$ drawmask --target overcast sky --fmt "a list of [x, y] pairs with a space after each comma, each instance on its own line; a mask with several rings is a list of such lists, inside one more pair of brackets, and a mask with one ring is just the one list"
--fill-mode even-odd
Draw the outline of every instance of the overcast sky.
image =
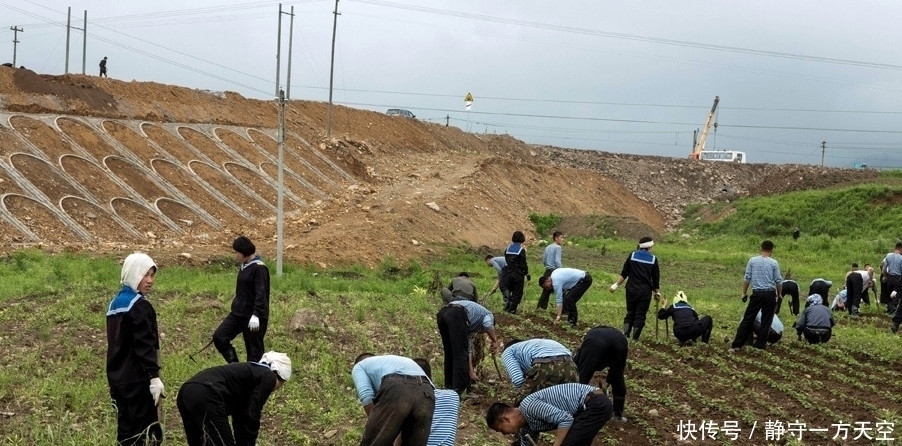
[[[693, 148], [693, 132], [702, 128], [717, 95], [716, 131], [709, 132], [706, 150], [744, 150], [750, 162], [822, 164], [844, 167], [866, 162], [869, 166], [902, 168], [902, 26], [902, 2], [829, 0], [759, 1], [616, 1], [342, 0], [338, 3], [333, 103], [382, 112], [389, 108], [407, 108], [423, 120], [454, 125], [472, 132], [506, 133], [529, 143], [685, 158]], [[278, 2], [213, 0], [131, 2], [108, 0], [0, 0], [0, 62], [13, 62], [13, 27], [19, 27], [16, 63], [39, 73], [62, 74], [65, 70], [67, 6], [72, 7], [72, 26], [80, 29], [87, 9], [87, 73], [97, 75], [99, 59], [109, 57], [109, 76], [125, 80], [151, 81], [217, 91], [230, 90], [251, 98], [268, 99], [275, 97]], [[284, 1], [281, 84], [285, 85], [288, 56], [289, 9], [294, 6], [294, 19], [290, 99], [328, 101], [335, 1]], [[69, 72], [82, 72], [82, 30], [71, 30]], [[468, 113], [463, 103], [468, 92], [475, 99]]]

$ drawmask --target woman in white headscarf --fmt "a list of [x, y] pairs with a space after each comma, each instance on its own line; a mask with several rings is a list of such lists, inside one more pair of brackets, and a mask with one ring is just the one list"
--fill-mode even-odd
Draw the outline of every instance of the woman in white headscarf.
[[809, 344], [826, 343], [832, 337], [832, 328], [836, 323], [829, 308], [822, 304], [822, 300], [821, 296], [817, 294], [807, 296], [808, 305], [798, 320], [795, 326], [798, 336], [801, 341], [803, 335]]
[[701, 336], [701, 342], [708, 343], [713, 325], [713, 319], [707, 315], [700, 318], [694, 308], [689, 304], [686, 296], [683, 291], [679, 291], [673, 300], [673, 304], [667, 308], [661, 308], [658, 310], [657, 317], [662, 320], [672, 317], [674, 321], [673, 332], [680, 345], [684, 345], [690, 341], [694, 341]]
[[120, 445], [154, 445], [162, 442], [162, 433], [156, 407], [164, 393], [164, 387], [160, 378], [159, 341], [156, 312], [146, 296], [152, 289], [157, 268], [153, 260], [145, 253], [132, 253], [123, 262], [120, 279], [121, 289], [108, 306], [106, 321], [108, 344], [106, 369], [110, 393], [117, 410], [117, 440]]

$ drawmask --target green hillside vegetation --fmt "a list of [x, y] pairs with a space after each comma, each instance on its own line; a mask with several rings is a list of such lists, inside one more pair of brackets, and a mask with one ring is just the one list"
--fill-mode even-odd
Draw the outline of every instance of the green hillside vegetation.
[[[867, 185], [836, 190], [812, 191], [693, 208], [682, 228], [656, 241], [654, 252], [661, 260], [663, 294], [669, 298], [682, 289], [700, 314], [711, 314], [716, 321], [711, 344], [680, 348], [651, 313], [641, 342], [631, 344], [625, 425], [607, 425], [595, 444], [672, 444], [681, 420], [737, 420], [747, 429], [755, 421], [760, 427], [754, 439], [733, 441], [729, 444], [764, 444], [761, 424], [768, 420], [801, 420], [823, 428], [842, 421], [902, 423], [898, 410], [902, 397], [883, 384], [894, 381], [902, 354], [902, 342], [889, 332], [889, 319], [874, 301], [863, 309], [864, 317], [855, 321], [838, 312], [834, 339], [825, 346], [810, 346], [796, 340], [786, 301], [780, 314], [787, 328], [782, 341], [766, 351], [726, 352], [744, 308], [740, 300], [743, 269], [764, 237], [776, 241], [775, 256], [784, 271], [790, 268], [804, 295], [811, 278], [832, 279], [836, 293], [851, 262], [878, 264], [899, 237], [902, 187]], [[311, 265], [285, 264], [283, 278], [273, 278], [270, 328], [266, 348], [286, 352], [294, 362], [293, 378], [271, 397], [264, 412], [259, 445], [356, 445], [365, 421], [349, 373], [354, 356], [362, 352], [430, 357], [436, 383], [442, 385], [442, 351], [434, 317], [441, 303], [432, 287], [436, 275], [443, 286], [459, 271], [469, 271], [483, 294], [494, 283], [494, 271], [482, 262], [485, 252], [450, 246], [440, 262], [399, 265], [389, 255], [377, 269], [358, 267], [324, 270]], [[0, 367], [0, 436], [4, 445], [114, 445], [115, 415], [109, 401], [105, 373], [105, 309], [117, 289], [121, 258], [21, 251], [0, 259], [0, 346], [6, 359]], [[230, 252], [195, 266], [161, 262], [151, 299], [158, 313], [162, 339], [165, 424], [168, 444], [185, 444], [174, 398], [180, 385], [197, 371], [224, 362], [213, 348], [196, 355], [228, 310], [236, 280]], [[494, 311], [501, 338], [553, 337], [574, 350], [587, 329], [602, 323], [620, 327], [625, 310], [623, 290], [612, 295], [607, 290], [637, 240], [569, 238], [564, 248], [564, 265], [588, 270], [596, 280], [580, 303], [580, 328], [554, 327], [548, 313], [533, 309], [540, 290], [529, 282], [520, 315], [505, 316], [497, 293], [485, 305]], [[458, 444], [509, 444], [510, 440], [485, 429], [484, 408], [499, 398], [511, 401], [516, 393], [505, 378], [500, 381], [488, 356], [478, 369], [483, 381], [463, 404]], [[302, 332], [288, 332], [289, 321], [298, 309], [314, 310], [323, 322]], [[541, 274], [541, 247], [528, 241], [533, 280]], [[807, 434], [819, 443], [843, 443], [830, 438], [832, 434]], [[789, 234], [797, 224], [803, 236], [794, 241]], [[241, 338], [235, 344], [243, 358]]]

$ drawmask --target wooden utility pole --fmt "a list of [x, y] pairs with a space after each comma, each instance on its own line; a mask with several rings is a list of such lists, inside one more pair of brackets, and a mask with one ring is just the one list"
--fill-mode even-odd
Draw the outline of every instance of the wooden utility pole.
[[339, 0], [335, 0], [334, 18], [333, 23], [332, 43], [330, 67], [329, 99], [327, 126], [327, 137], [331, 136], [332, 111], [333, 101], [333, 90], [334, 68], [335, 40], [336, 38], [337, 18], [340, 13], [337, 11]]
[[826, 143], [826, 141], [822, 141], [822, 150], [821, 167], [825, 166], [824, 165], [824, 158]]
[[19, 28], [16, 26], [10, 27], [11, 28], [9, 29], [14, 31], [14, 40], [13, 38], [14, 48], [13, 57], [12, 62], [14, 68], [16, 64], [17, 44], [20, 43], [17, 39], [17, 33], [20, 32], [24, 32], [24, 29]]

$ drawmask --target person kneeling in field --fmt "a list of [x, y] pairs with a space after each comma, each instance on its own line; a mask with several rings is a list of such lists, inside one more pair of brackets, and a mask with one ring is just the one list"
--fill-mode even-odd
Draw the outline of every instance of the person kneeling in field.
[[[270, 394], [290, 379], [292, 370], [290, 358], [285, 354], [271, 351], [263, 355], [259, 362], [239, 362], [209, 368], [198, 373], [184, 383], [178, 392], [177, 405], [182, 419], [188, 446], [255, 445], [259, 431], [261, 414]], [[228, 416], [232, 416], [232, 426], [229, 425]]]
[[529, 395], [522, 400], [518, 406], [511, 406], [498, 401], [489, 407], [485, 420], [490, 429], [506, 434], [518, 434], [524, 429], [529, 432], [521, 434], [521, 446], [530, 446], [541, 432], [555, 430], [554, 446], [581, 446], [591, 444], [596, 435], [611, 418], [613, 413], [612, 403], [603, 391], [593, 386], [576, 383], [567, 383], [549, 387]]
[[830, 310], [822, 304], [821, 295], [815, 294], [808, 296], [807, 300], [809, 304], [798, 320], [795, 327], [800, 341], [803, 335], [809, 344], [826, 343], [831, 338], [832, 332], [832, 328], [835, 324], [835, 321]]
[[679, 291], [674, 298], [672, 305], [667, 308], [660, 308], [657, 314], [657, 318], [663, 320], [669, 317], [673, 318], [674, 322], [673, 331], [674, 335], [682, 346], [694, 341], [701, 336], [701, 341], [708, 344], [713, 326], [713, 321], [710, 315], [699, 318], [698, 314], [688, 302], [686, 296], [683, 291]]

